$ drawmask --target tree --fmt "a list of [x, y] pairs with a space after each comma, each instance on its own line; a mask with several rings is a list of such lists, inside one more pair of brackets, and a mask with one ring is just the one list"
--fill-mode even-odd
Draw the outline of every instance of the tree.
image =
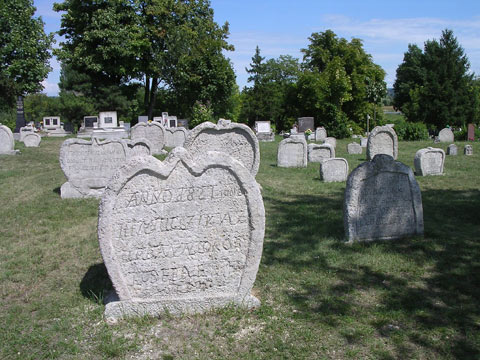
[[[375, 84], [375, 88], [379, 90], [379, 94], [383, 94], [386, 87], [384, 82], [385, 72], [380, 66], [373, 63], [371, 56], [364, 51], [362, 41], [354, 38], [349, 42], [343, 38], [338, 38], [332, 30], [319, 33], [314, 33], [309, 37], [310, 43], [306, 49], [302, 49], [304, 56], [303, 65], [307, 78], [316, 77], [316, 81], [307, 81], [302, 83], [299, 89], [300, 102], [302, 111], [311, 111], [311, 115], [316, 116], [316, 121], [328, 127], [329, 132], [334, 132], [339, 136], [349, 136], [348, 128], [352, 127], [363, 128], [366, 115], [370, 113], [374, 113], [379, 104], [371, 101], [368, 91], [369, 84]], [[316, 95], [317, 99], [310, 99], [310, 106], [303, 102], [310, 91]], [[308, 89], [309, 84], [317, 88]], [[315, 110], [316, 115], [312, 115]]]
[[[228, 34], [228, 22], [221, 27], [213, 21], [213, 11], [208, 0], [103, 0], [92, 2], [77, 0], [67, 0], [63, 3], [54, 5], [55, 10], [67, 12], [62, 16], [60, 35], [65, 35], [66, 40], [57, 54], [62, 61], [73, 66], [82, 73], [99, 74], [115, 85], [124, 84], [134, 79], [143, 81], [144, 89], [144, 109], [148, 116], [152, 117], [159, 88], [172, 90], [185, 89], [186, 85], [195, 84], [196, 93], [188, 94], [196, 100], [208, 97], [212, 104], [216, 102], [216, 96], [221, 94], [220, 100], [224, 101], [226, 90], [231, 83], [232, 74], [217, 69], [231, 66], [223, 57], [222, 51], [234, 49], [226, 41]], [[192, 106], [195, 101], [189, 100]], [[206, 86], [209, 90], [203, 91]]]
[[423, 52], [417, 47], [411, 44], [405, 54], [403, 63], [397, 68], [397, 78], [394, 85], [395, 91], [395, 105], [406, 115], [407, 120], [423, 122], [438, 129], [448, 125], [464, 126], [478, 116], [475, 112], [476, 106], [475, 97], [471, 95], [475, 88], [473, 82], [473, 74], [469, 73], [469, 63], [468, 59], [451, 30], [445, 29], [442, 34], [440, 41], [432, 40], [425, 42]]
[[35, 8], [32, 0], [3, 0], [0, 5], [0, 101], [9, 106], [13, 106], [13, 102], [16, 96], [21, 96], [39, 91], [44, 88], [41, 83], [46, 77], [51, 69], [48, 63], [50, 56], [50, 51], [53, 40], [53, 34], [47, 35], [44, 31], [44, 23], [40, 17], [34, 17]]

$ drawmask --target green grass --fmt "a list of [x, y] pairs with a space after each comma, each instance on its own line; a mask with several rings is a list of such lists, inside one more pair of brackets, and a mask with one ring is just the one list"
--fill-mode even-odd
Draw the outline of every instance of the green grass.
[[[319, 181], [318, 164], [310, 164], [306, 169], [288, 169], [276, 167], [277, 143], [261, 143], [262, 159], [257, 179], [262, 186], [266, 213], [266, 229], [263, 254], [254, 290], [263, 303], [255, 312], [229, 308], [194, 316], [131, 319], [110, 327], [103, 320], [103, 297], [112, 288], [99, 251], [96, 233], [98, 200], [60, 200], [59, 188], [65, 180], [58, 161], [59, 148], [63, 139], [43, 139], [40, 148], [25, 148], [17, 142], [21, 155], [0, 157], [0, 358], [5, 359], [299, 359], [479, 359], [480, 352], [480, 145], [474, 144], [474, 156], [447, 157], [444, 176], [416, 177], [422, 191], [426, 237], [386, 242], [348, 245], [344, 243], [342, 208], [345, 183], [323, 183]], [[412, 167], [415, 151], [428, 145], [446, 149], [447, 144], [433, 144], [429, 142], [400, 142], [399, 160]], [[351, 140], [338, 140], [337, 155], [348, 160], [351, 171], [365, 160], [365, 155], [347, 155], [346, 146]], [[465, 143], [457, 142], [461, 153]]]

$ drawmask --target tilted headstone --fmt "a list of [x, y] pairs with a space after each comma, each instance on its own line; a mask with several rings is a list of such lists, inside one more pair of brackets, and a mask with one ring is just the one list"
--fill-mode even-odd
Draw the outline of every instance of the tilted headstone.
[[465, 145], [464, 148], [464, 155], [473, 155], [473, 149], [472, 145]]
[[446, 154], [449, 155], [457, 155], [458, 153], [458, 149], [456, 145], [455, 144], [451, 144], [447, 147], [447, 151]]
[[307, 148], [308, 150], [308, 162], [312, 162], [319, 163], [324, 160], [327, 159], [336, 157], [335, 156], [335, 149], [329, 144], [323, 143], [325, 144], [308, 144]]
[[445, 128], [441, 130], [438, 135], [438, 138], [440, 142], [450, 142], [448, 143], [454, 142], [454, 136], [453, 131], [449, 128]]
[[307, 143], [304, 137], [299, 138], [295, 137], [291, 137], [283, 140], [279, 143], [277, 155], [277, 167], [307, 167]]
[[343, 158], [332, 158], [330, 159], [326, 159], [320, 162], [320, 177], [322, 181], [327, 182], [341, 182], [346, 181], [348, 174], [348, 162]]
[[139, 123], [131, 128], [131, 139], [133, 140], [144, 139], [148, 140], [152, 147], [152, 154], [155, 155], [162, 154], [164, 153], [163, 149], [165, 144], [165, 129], [160, 123], [156, 122], [152, 122], [150, 123]]
[[260, 153], [258, 139], [250, 128], [243, 124], [234, 123], [226, 124], [214, 124], [210, 122], [204, 122], [190, 131], [184, 145], [184, 147], [192, 153], [204, 153], [208, 151], [217, 151], [226, 153], [242, 163], [251, 173], [254, 177], [257, 174], [260, 161]]
[[312, 131], [314, 130], [314, 118], [312, 117], [301, 117], [297, 119], [298, 125], [298, 132], [302, 133], [309, 129]]
[[185, 142], [188, 135], [188, 131], [183, 127], [178, 127], [174, 128], [166, 128], [165, 131], [165, 146], [171, 148], [180, 147], [178, 146], [183, 147]]
[[445, 153], [442, 149], [429, 147], [417, 151], [414, 160], [415, 171], [416, 175], [420, 176], [435, 175], [442, 175], [443, 173], [445, 157]]
[[90, 141], [76, 138], [74, 139], [67, 139], [62, 145], [60, 149], [60, 165], [68, 181], [61, 186], [61, 198], [68, 198], [100, 197], [115, 172], [120, 166], [124, 165], [127, 160], [135, 155], [135, 151], [131, 151], [125, 140], [117, 139], [107, 140], [102, 142], [95, 138]]
[[39, 134], [35, 133], [32, 132], [32, 133], [25, 134], [23, 137], [23, 142], [26, 147], [38, 147], [41, 141], [41, 137]]
[[135, 158], [119, 169], [106, 189], [99, 208], [98, 235], [101, 253], [109, 275], [120, 301], [109, 302], [105, 308], [105, 318], [109, 321], [131, 316], [189, 313], [199, 313], [233, 304], [249, 308], [259, 306], [260, 302], [251, 292], [259, 266], [262, 252], [265, 226], [265, 211], [259, 187], [251, 173], [239, 162], [227, 154], [219, 152], [204, 152], [190, 153], [180, 147], [173, 150], [164, 162], [151, 157]]
[[347, 145], [347, 150], [348, 154], [362, 154], [362, 149], [361, 145], [355, 142], [354, 142]]
[[468, 124], [467, 139], [469, 141], [474, 141], [475, 139], [475, 128], [474, 124]]
[[336, 138], [334, 137], [326, 137], [324, 141], [325, 144], [329, 144], [333, 146], [335, 149], [336, 147]]
[[12, 131], [7, 126], [3, 125], [0, 124], [0, 155], [14, 155], [18, 153], [19, 152], [18, 150], [14, 150], [14, 143], [15, 143]]
[[373, 129], [368, 138], [367, 147], [367, 160], [373, 159], [375, 155], [380, 154], [386, 154], [391, 156], [395, 159], [397, 159], [398, 153], [398, 139], [395, 131], [391, 127], [387, 126], [378, 126]]
[[325, 128], [323, 127], [317, 127], [315, 131], [315, 141], [323, 142], [327, 137], [327, 132]]
[[344, 226], [346, 238], [349, 242], [393, 239], [417, 235], [423, 235], [424, 230], [422, 201], [420, 189], [411, 168], [385, 154], [379, 154], [374, 157], [372, 161], [364, 162], [351, 172], [347, 180], [344, 199]]

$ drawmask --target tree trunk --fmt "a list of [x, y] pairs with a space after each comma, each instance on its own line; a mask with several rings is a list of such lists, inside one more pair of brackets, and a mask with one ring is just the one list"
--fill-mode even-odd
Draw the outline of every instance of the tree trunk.
[[147, 73], [145, 76], [144, 96], [144, 110], [147, 111], [149, 106], [150, 94], [150, 79]]
[[153, 119], [152, 118], [153, 112], [155, 106], [157, 89], [158, 89], [158, 78], [152, 78], [150, 91], [149, 92], [149, 97], [147, 115], [149, 120]]

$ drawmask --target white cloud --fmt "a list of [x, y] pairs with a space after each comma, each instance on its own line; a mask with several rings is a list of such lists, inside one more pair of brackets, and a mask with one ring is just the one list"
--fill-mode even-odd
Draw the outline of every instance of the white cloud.
[[52, 83], [48, 82], [48, 79], [47, 79], [42, 82], [42, 85], [44, 88], [42, 92], [47, 94], [49, 96], [57, 96], [59, 91], [59, 88], [57, 83]]

